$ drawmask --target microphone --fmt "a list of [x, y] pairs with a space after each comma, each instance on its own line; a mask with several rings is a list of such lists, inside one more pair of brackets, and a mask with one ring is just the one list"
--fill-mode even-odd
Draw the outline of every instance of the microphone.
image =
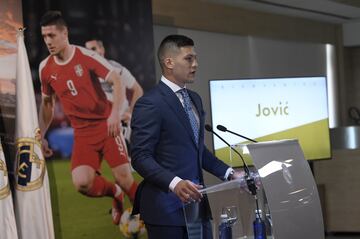
[[234, 132], [227, 129], [225, 126], [221, 125], [217, 125], [217, 129], [223, 132], [228, 132], [235, 135], [245, 139], [252, 142], [256, 143], [259, 142], [253, 139], [251, 139], [247, 137]]
[[213, 130], [212, 126], [211, 126], [208, 124], [206, 124], [205, 127], [205, 129], [209, 132], [213, 133], [215, 135], [222, 141], [232, 149], [241, 159], [244, 165], [244, 169], [246, 174], [249, 175], [250, 175], [250, 172], [248, 167], [246, 163], [241, 154], [226, 141], [219, 135], [214, 131]]
[[256, 187], [254, 179], [251, 177], [249, 169], [244, 159], [241, 154], [226, 141], [219, 135], [214, 131], [211, 125], [207, 124], [206, 123], [205, 128], [207, 131], [212, 133], [216, 136], [233, 150], [241, 159], [243, 163], [244, 167], [245, 174], [246, 178], [245, 177], [247, 184], [248, 188], [252, 195], [256, 195]]

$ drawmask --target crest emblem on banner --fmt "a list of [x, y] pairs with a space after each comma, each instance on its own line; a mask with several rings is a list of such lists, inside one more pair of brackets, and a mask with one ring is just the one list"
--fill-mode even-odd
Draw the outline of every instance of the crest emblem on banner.
[[[7, 197], [10, 193], [10, 190], [8, 177], [8, 173], [5, 160], [3, 157], [0, 157], [0, 200]], [[0, 144], [0, 149], [2, 152], [2, 148]]]
[[78, 64], [76, 65], [75, 65], [74, 69], [77, 76], [79, 77], [83, 76], [83, 69], [81, 65], [82, 64]]
[[41, 187], [43, 183], [43, 179], [45, 174], [45, 161], [42, 155], [41, 148], [41, 140], [40, 129], [35, 129], [35, 138], [21, 138], [17, 139], [16, 144], [17, 149], [16, 156], [17, 162], [16, 177], [16, 188], [21, 191], [30, 191], [35, 190]]

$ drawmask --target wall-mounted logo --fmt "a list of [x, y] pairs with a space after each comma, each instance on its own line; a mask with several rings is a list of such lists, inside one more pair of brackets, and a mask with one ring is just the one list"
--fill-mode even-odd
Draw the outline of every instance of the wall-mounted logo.
[[256, 117], [261, 117], [266, 116], [264, 117], [277, 116], [285, 116], [289, 115], [289, 108], [287, 100], [284, 104], [280, 101], [278, 105], [264, 105], [258, 104], [257, 110]]
[[17, 162], [16, 179], [16, 188], [21, 191], [30, 191], [35, 190], [41, 187], [43, 183], [43, 179], [45, 174], [45, 161], [41, 151], [41, 139], [40, 130], [36, 129], [34, 138], [21, 138], [17, 139], [16, 143], [17, 149], [16, 158]]

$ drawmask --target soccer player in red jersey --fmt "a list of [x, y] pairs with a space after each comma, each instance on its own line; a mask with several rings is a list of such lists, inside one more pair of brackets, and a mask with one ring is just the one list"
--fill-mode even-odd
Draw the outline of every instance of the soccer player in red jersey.
[[[41, 131], [44, 136], [53, 118], [55, 98], [57, 96], [74, 130], [74, 145], [71, 159], [72, 179], [75, 188], [81, 193], [89, 197], [101, 197], [106, 196], [113, 197], [112, 217], [114, 225], [119, 223], [122, 210], [123, 190], [133, 202], [137, 186], [132, 176], [130, 167], [120, 131], [121, 130], [119, 109], [124, 100], [123, 87], [120, 76], [106, 60], [92, 51], [69, 43], [67, 26], [59, 11], [49, 11], [41, 19], [41, 28], [42, 36], [50, 54], [40, 65], [39, 70], [40, 79], [42, 84], [42, 101], [39, 114], [39, 122]], [[99, 174], [102, 157], [106, 160], [111, 168], [116, 183], [110, 182]], [[114, 94], [112, 103], [108, 101], [100, 85], [99, 78], [103, 79], [113, 86]], [[43, 139], [43, 150], [46, 157], [52, 156], [52, 152], [48, 145], [47, 140]]]

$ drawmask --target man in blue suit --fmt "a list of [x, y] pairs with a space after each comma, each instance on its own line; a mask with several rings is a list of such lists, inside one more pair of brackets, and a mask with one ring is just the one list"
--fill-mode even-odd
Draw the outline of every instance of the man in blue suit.
[[183, 210], [183, 203], [198, 201], [196, 209], [200, 222], [203, 238], [212, 238], [210, 222], [211, 214], [207, 198], [202, 196], [197, 190], [201, 189], [204, 181], [202, 171], [203, 169], [223, 180], [233, 177], [234, 171], [227, 165], [212, 155], [204, 145], [204, 121], [205, 115], [200, 95], [190, 90], [186, 89], [186, 85], [194, 81], [198, 63], [193, 40], [185, 36], [179, 35], [169, 35], [161, 43], [158, 50], [158, 57], [163, 74], [160, 83], [138, 100], [133, 111], [131, 144], [132, 166], [144, 179], [137, 191], [133, 213], [139, 213], [144, 221], [148, 232], [149, 239], [184, 239], [188, 237]]

